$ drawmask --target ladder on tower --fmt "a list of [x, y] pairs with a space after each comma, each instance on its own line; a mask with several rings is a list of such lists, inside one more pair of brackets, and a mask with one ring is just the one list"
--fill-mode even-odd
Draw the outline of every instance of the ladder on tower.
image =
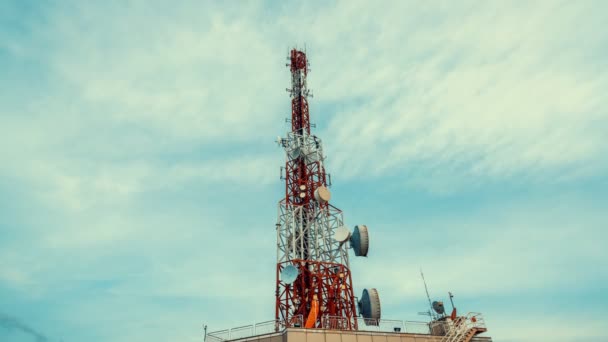
[[447, 318], [447, 331], [441, 342], [470, 342], [474, 336], [487, 331], [484, 320], [480, 313], [469, 313], [465, 316], [456, 317], [454, 320]]

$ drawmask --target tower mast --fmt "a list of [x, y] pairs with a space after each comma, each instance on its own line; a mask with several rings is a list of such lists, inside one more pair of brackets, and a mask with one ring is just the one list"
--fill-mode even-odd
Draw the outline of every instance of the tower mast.
[[331, 195], [327, 187], [327, 177], [321, 140], [311, 133], [308, 99], [310, 95], [306, 80], [309, 71], [306, 53], [292, 48], [288, 57], [291, 74], [291, 88], [287, 89], [291, 97], [291, 129], [286, 138], [279, 138], [279, 143], [286, 151], [285, 176], [285, 197], [278, 203], [277, 244], [276, 295], [275, 319], [284, 327], [301, 326], [312, 328], [318, 327], [349, 330], [357, 330], [355, 301], [345, 239], [339, 242], [334, 238], [336, 230], [344, 226], [342, 211], [328, 203]]

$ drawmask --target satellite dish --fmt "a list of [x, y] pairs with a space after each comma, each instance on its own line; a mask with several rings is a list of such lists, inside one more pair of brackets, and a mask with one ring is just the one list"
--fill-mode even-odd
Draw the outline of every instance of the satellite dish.
[[299, 273], [298, 269], [295, 266], [291, 265], [287, 265], [281, 272], [281, 279], [284, 283], [289, 284], [293, 283], [296, 279]]
[[442, 315], [446, 312], [445, 311], [444, 305], [442, 301], [433, 301], [432, 303], [432, 307], [435, 312], [440, 315]]
[[353, 248], [356, 256], [367, 256], [368, 251], [369, 247], [369, 237], [368, 230], [367, 226], [363, 225], [355, 226], [354, 231], [350, 238], [351, 245]]
[[379, 297], [378, 292], [374, 287], [370, 289], [364, 289], [360, 300], [358, 304], [359, 306], [359, 312], [365, 320], [366, 325], [378, 325], [378, 321], [381, 317], [381, 310], [380, 301]]
[[322, 204], [326, 203], [330, 200], [331, 196], [331, 194], [329, 190], [324, 186], [320, 186], [315, 190], [314, 195], [316, 201]]
[[350, 236], [350, 232], [347, 227], [343, 226], [339, 227], [334, 231], [334, 240], [335, 240], [341, 243], [345, 242]]

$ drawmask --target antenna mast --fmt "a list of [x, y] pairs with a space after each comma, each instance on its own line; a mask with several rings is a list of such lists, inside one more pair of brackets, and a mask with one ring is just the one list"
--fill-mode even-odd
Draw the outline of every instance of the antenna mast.
[[448, 292], [451, 304], [453, 310], [455, 309], [453, 301], [453, 297], [454, 297], [452, 293], [450, 292]]
[[324, 164], [324, 157], [321, 139], [311, 133], [308, 99], [311, 95], [307, 87], [308, 60], [305, 52], [292, 49], [288, 58], [291, 75], [291, 88], [287, 89], [291, 98], [291, 129], [286, 138], [279, 137], [278, 142], [286, 151], [285, 176], [285, 196], [278, 204], [277, 239], [276, 300], [275, 319], [284, 327], [326, 328], [329, 323], [333, 329], [357, 330], [356, 308], [346, 243], [335, 239], [337, 229], [344, 226], [342, 211], [328, 203], [331, 195], [327, 187], [327, 176]]
[[436, 319], [436, 315], [434, 314], [434, 310], [431, 301], [427, 286], [423, 273], [422, 269], [420, 269], [421, 276], [423, 281], [427, 297], [429, 305], [430, 311], [429, 310], [430, 316], [434, 319]]

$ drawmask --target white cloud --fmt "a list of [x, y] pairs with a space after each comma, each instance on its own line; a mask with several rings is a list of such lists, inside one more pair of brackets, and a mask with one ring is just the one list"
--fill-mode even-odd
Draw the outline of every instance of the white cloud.
[[[259, 21], [265, 10], [252, 4], [246, 17], [234, 9], [213, 10], [197, 3], [163, 9], [165, 15], [134, 2], [121, 12], [106, 6], [78, 5], [66, 12], [60, 5], [48, 14], [48, 27], [37, 26], [36, 35], [53, 49], [46, 50], [54, 88], [52, 98], [37, 99], [30, 105], [38, 123], [58, 129], [53, 134], [28, 127], [38, 145], [51, 143], [60, 150], [77, 142], [89, 148], [91, 157], [108, 151], [128, 157], [189, 150], [202, 144], [209, 149], [229, 141], [255, 146], [281, 133], [280, 123], [289, 110], [289, 99], [282, 90], [289, 85], [283, 54], [293, 40], [308, 43], [311, 63], [310, 85], [317, 95], [311, 102], [313, 119], [332, 118], [318, 132], [326, 140], [330, 168], [343, 178], [397, 176], [404, 183], [442, 192], [496, 181], [516, 179], [527, 183], [565, 181], [597, 175], [607, 167], [597, 160], [608, 148], [603, 137], [608, 117], [603, 89], [608, 88], [608, 76], [602, 72], [602, 60], [590, 58], [608, 37], [591, 29], [600, 18], [587, 11], [585, 3], [561, 6], [536, 3], [517, 6], [467, 2], [456, 8], [452, 6], [402, 3], [371, 7], [363, 2], [341, 3], [320, 12], [313, 5], [302, 4], [295, 19], [292, 10], [277, 10], [276, 22]], [[108, 132], [122, 128], [120, 137], [91, 128], [105, 126]], [[318, 112], [327, 104], [338, 105], [335, 113]], [[41, 48], [29, 46], [29, 54], [42, 54]], [[574, 25], [582, 15], [590, 17], [585, 22]]]
[[[274, 266], [273, 243], [274, 201], [261, 202], [261, 186], [279, 191], [278, 170], [284, 156], [270, 142], [283, 131], [282, 120], [289, 112], [289, 77], [284, 58], [289, 45], [307, 43], [312, 71], [309, 84], [316, 94], [311, 103], [313, 121], [322, 121], [317, 131], [326, 144], [329, 170], [339, 178], [358, 182], [364, 177], [388, 189], [396, 183], [421, 186], [427, 191], [451, 191], [482, 186], [489, 182], [534, 184], [583, 181], [606, 170], [606, 99], [602, 91], [608, 86], [602, 49], [606, 40], [600, 7], [592, 11], [586, 3], [555, 4], [543, 3], [508, 4], [461, 2], [457, 8], [449, 4], [397, 2], [380, 6], [350, 0], [324, 8], [308, 2], [270, 10], [253, 3], [226, 8], [192, 3], [161, 8], [142, 1], [113, 6], [91, 4], [51, 5], [43, 20], [29, 25], [31, 36], [2, 42], [11, 56], [36, 62], [45, 75], [34, 75], [44, 90], [35, 96], [24, 91], [21, 106], [1, 108], [0, 126], [7, 144], [0, 144], [1, 178], [18, 181], [12, 192], [21, 194], [33, 221], [17, 220], [12, 230], [16, 241], [3, 241], [1, 283], [31, 299], [72, 293], [70, 310], [59, 312], [66, 322], [75, 319], [104, 337], [99, 340], [150, 339], [148, 325], [131, 321], [144, 322], [154, 315], [155, 337], [172, 335], [191, 339], [198, 319], [247, 323], [272, 318]], [[562, 276], [564, 269], [581, 279], [599, 278], [577, 264], [599, 265], [605, 253], [600, 244], [607, 217], [587, 201], [574, 205], [567, 200], [557, 209], [538, 204], [526, 212], [526, 205], [410, 222], [393, 222], [372, 233], [372, 254], [368, 260], [353, 261], [356, 287], [379, 286], [387, 303], [422, 297], [417, 267], [423, 266], [435, 289], [450, 289], [463, 296], [529, 293], [553, 285], [585, 290]], [[155, 301], [192, 300], [202, 309], [164, 307]], [[495, 317], [497, 337], [505, 331], [506, 315]], [[117, 313], [103, 318], [103, 330], [89, 319], [101, 313]], [[544, 322], [543, 330], [562, 322], [560, 317]], [[224, 306], [208, 302], [211, 294], [226, 301]], [[243, 302], [247, 304], [237, 317], [228, 315]], [[379, 203], [386, 203], [381, 191], [371, 194]], [[89, 290], [97, 283], [109, 282], [108, 288]], [[474, 281], [481, 271], [487, 280]], [[409, 228], [395, 235], [396, 227]]]
[[[570, 4], [553, 8], [538, 4], [504, 7], [498, 4], [479, 4], [452, 9], [431, 9], [403, 4], [366, 9], [371, 12], [369, 18], [383, 18], [350, 26], [345, 23], [351, 17], [336, 15], [344, 10], [341, 6], [318, 17], [317, 27], [336, 27], [335, 36], [342, 37], [341, 42], [321, 40], [311, 56], [314, 74], [323, 80], [312, 84], [321, 99], [340, 104], [343, 108], [333, 115], [330, 125], [322, 134], [328, 137], [330, 162], [342, 176], [355, 177], [407, 174], [405, 182], [440, 191], [446, 181], [457, 188], [475, 183], [526, 178], [528, 183], [569, 179], [573, 177], [554, 177], [567, 170], [585, 168], [577, 176], [599, 175], [607, 165], [597, 160], [607, 149], [603, 132], [608, 121], [607, 103], [602, 90], [608, 87], [608, 75], [603, 71], [603, 60], [590, 58], [594, 49], [601, 49], [608, 37], [591, 29], [601, 20], [587, 11], [586, 4]], [[572, 25], [582, 15], [589, 15], [584, 24]], [[378, 34], [366, 39], [371, 31]]]
[[[137, 10], [108, 14], [106, 6], [92, 6], [76, 6], [76, 21], [73, 13], [60, 12], [50, 18], [59, 28], [53, 38], [57, 48], [51, 58], [52, 64], [60, 79], [75, 90], [78, 97], [91, 107], [105, 108], [105, 116], [112, 120], [134, 122], [160, 132], [167, 138], [180, 140], [187, 139], [212, 141], [239, 140], [251, 137], [262, 123], [268, 122], [282, 98], [268, 95], [284, 89], [280, 73], [271, 71], [280, 66], [283, 56], [275, 53], [269, 43], [251, 21], [243, 20], [233, 21], [227, 13], [211, 11], [203, 4], [192, 4], [184, 18], [168, 18], [163, 14]], [[197, 26], [191, 23], [192, 16], [197, 16]], [[101, 42], [112, 42], [108, 45]]]
[[223, 160], [207, 160], [200, 162], [186, 163], [182, 162], [171, 165], [143, 162], [91, 165], [83, 169], [78, 163], [72, 162], [56, 165], [40, 165], [34, 168], [37, 175], [41, 175], [44, 179], [46, 187], [39, 194], [49, 202], [72, 210], [90, 209], [95, 206], [111, 204], [128, 203], [135, 196], [146, 192], [163, 190], [168, 191], [175, 190], [187, 185], [206, 185], [237, 184], [246, 186], [265, 185], [278, 178], [276, 169], [271, 158], [259, 155], [254, 157], [238, 158]]

